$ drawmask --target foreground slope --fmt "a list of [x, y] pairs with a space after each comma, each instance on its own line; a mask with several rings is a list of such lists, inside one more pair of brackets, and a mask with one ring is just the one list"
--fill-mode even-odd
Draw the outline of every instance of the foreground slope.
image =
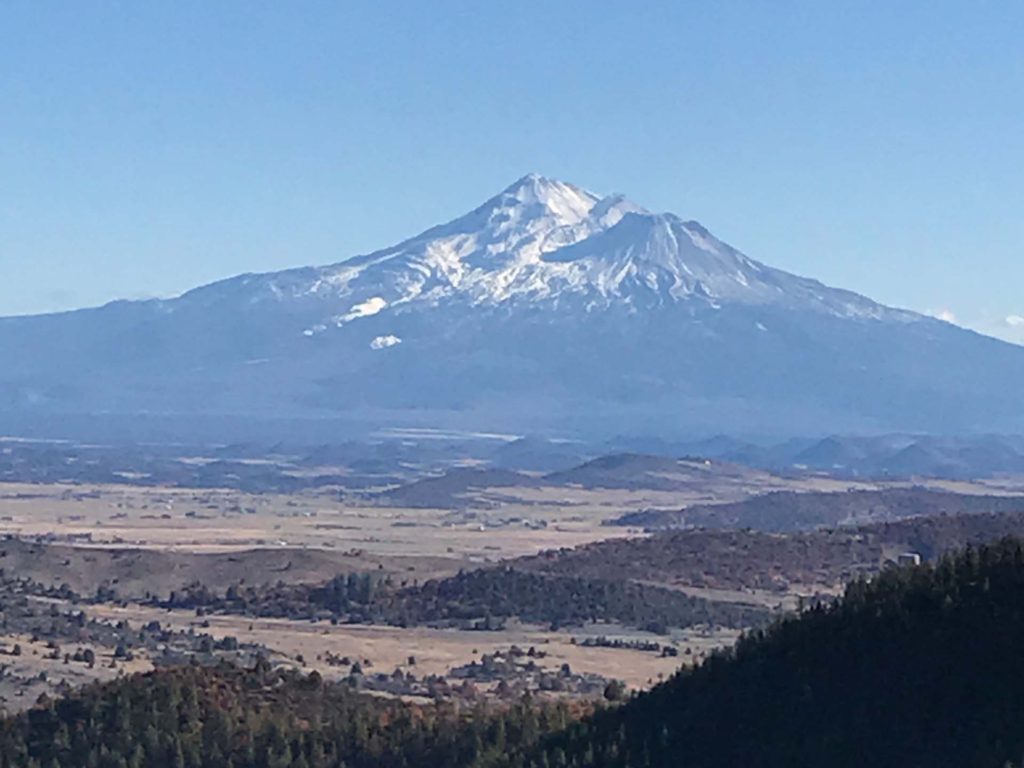
[[1019, 702], [1024, 683], [1024, 549], [1017, 539], [945, 559], [939, 565], [886, 572], [870, 583], [854, 582], [836, 606], [818, 608], [742, 641], [734, 652], [717, 656], [620, 706], [573, 721], [565, 706], [539, 707], [530, 702], [499, 712], [458, 713], [444, 706], [416, 706], [359, 695], [343, 685], [257, 665], [255, 670], [180, 668], [99, 685], [0, 722], [0, 767], [165, 765], [207, 768], [230, 766], [384, 767], [425, 766], [516, 768], [551, 766], [658, 768], [833, 766], [945, 766], [961, 768], [1001, 768], [1024, 755], [1024, 713]]
[[530, 745], [541, 732], [566, 724], [568, 708], [515, 707], [492, 718], [481, 713], [472, 724], [449, 707], [414, 707], [355, 692], [345, 685], [325, 685], [319, 676], [271, 669], [264, 661], [253, 669], [184, 667], [159, 671], [84, 689], [56, 702], [48, 701], [28, 713], [0, 721], [0, 765], [4, 768], [79, 768], [136, 766], [182, 768], [412, 768], [423, 766], [495, 765], [507, 744]]
[[734, 653], [721, 656], [692, 671], [687, 671], [617, 710], [604, 712], [553, 740], [539, 765], [557, 756], [558, 764], [580, 766], [685, 767], [758, 766], [1001, 766], [1024, 755], [1024, 712], [1020, 707], [1020, 691], [1024, 685], [1024, 549], [1019, 541], [1009, 540], [968, 552], [936, 566], [887, 572], [870, 583], [854, 582], [839, 605], [815, 610], [742, 641]]
[[163, 414], [186, 420], [225, 414], [248, 418], [340, 416], [361, 425], [405, 423], [524, 432], [566, 431], [607, 436], [621, 433], [679, 435], [696, 429], [783, 433], [866, 430], [1024, 430], [1024, 411], [1006, 383], [1024, 378], [1023, 349], [759, 263], [724, 243], [696, 222], [646, 210], [618, 196], [603, 198], [563, 182], [528, 175], [469, 213], [392, 247], [332, 265], [232, 278], [169, 300], [122, 302], [81, 312], [0, 320], [0, 425], [53, 418], [54, 414]]

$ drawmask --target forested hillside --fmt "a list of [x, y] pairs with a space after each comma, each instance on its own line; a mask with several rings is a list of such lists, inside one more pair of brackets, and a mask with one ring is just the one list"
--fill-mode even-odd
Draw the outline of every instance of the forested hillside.
[[664, 632], [666, 628], [703, 624], [743, 628], [765, 624], [772, 618], [765, 608], [705, 600], [678, 591], [626, 580], [579, 577], [538, 573], [504, 566], [467, 571], [412, 587], [397, 588], [389, 578], [381, 579], [374, 574], [347, 574], [318, 585], [280, 585], [269, 589], [234, 585], [221, 595], [198, 583], [173, 593], [167, 601], [155, 601], [164, 608], [185, 608], [264, 617], [315, 618], [404, 626], [425, 625], [491, 628], [510, 618], [559, 628], [603, 620]]
[[542, 734], [564, 728], [572, 716], [566, 704], [539, 706], [527, 701], [499, 712], [476, 711], [462, 714], [445, 705], [415, 706], [357, 693], [343, 684], [325, 684], [318, 676], [271, 669], [265, 662], [248, 671], [228, 666], [209, 668], [189, 666], [152, 673], [85, 689], [57, 702], [46, 702], [29, 712], [0, 722], [0, 765], [4, 768], [232, 768], [408, 768], [504, 764], [507, 748], [530, 748]]
[[552, 739], [534, 764], [644, 768], [688, 768], [824, 766], [831, 768], [901, 766], [997, 767], [1024, 755], [1024, 651], [1024, 550], [1019, 540], [1007, 540], [997, 545], [970, 550], [937, 565], [888, 571], [871, 582], [852, 582], [843, 600], [746, 637], [732, 653], [719, 655], [693, 671], [685, 671], [618, 710], [604, 712]]

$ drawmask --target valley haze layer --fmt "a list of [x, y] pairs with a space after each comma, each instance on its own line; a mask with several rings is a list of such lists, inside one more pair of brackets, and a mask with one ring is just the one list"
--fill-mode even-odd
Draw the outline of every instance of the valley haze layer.
[[770, 267], [743, 255], [695, 222], [647, 210], [621, 196], [602, 197], [564, 182], [529, 174], [467, 214], [391, 247], [331, 265], [233, 277], [167, 300], [123, 301], [68, 313], [0, 319], [0, 431], [72, 421], [75, 417], [153, 417], [197, 426], [219, 418], [271, 424], [276, 420], [335, 420], [364, 428], [399, 425], [606, 437], [621, 434], [675, 436], [736, 431], [784, 436], [833, 432], [1024, 432], [1024, 410], [1013, 383], [1024, 380], [1024, 348]]

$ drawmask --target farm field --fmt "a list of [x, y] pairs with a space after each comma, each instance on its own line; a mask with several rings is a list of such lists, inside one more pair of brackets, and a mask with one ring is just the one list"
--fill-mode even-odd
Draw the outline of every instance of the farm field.
[[[327, 678], [340, 678], [348, 675], [349, 667], [330, 666], [324, 659], [329, 654], [361, 662], [365, 668], [390, 674], [397, 668], [423, 675], [445, 675], [454, 667], [513, 646], [543, 650], [547, 655], [537, 663], [553, 671], [567, 663], [575, 670], [623, 680], [630, 688], [644, 688], [677, 670], [682, 662], [697, 662], [713, 650], [732, 644], [738, 636], [737, 630], [700, 628], [673, 632], [668, 638], [615, 626], [588, 626], [554, 633], [542, 627], [515, 623], [495, 632], [357, 625], [340, 625], [230, 616], [211, 616], [198, 620], [194, 614], [135, 606], [124, 607], [98, 606], [90, 612], [103, 619], [144, 623], [155, 620], [179, 630], [199, 629], [219, 639], [228, 636], [267, 647], [280, 657], [279, 661], [308, 670], [316, 669]], [[683, 657], [666, 658], [650, 652], [586, 646], [571, 641], [600, 636], [609, 638], [657, 640], [680, 648]], [[411, 656], [416, 660], [414, 665], [407, 664]]]

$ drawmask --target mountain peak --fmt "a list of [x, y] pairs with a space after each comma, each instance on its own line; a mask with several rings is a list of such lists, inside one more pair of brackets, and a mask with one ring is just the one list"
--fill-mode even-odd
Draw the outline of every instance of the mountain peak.
[[722, 302], [752, 306], [798, 307], [840, 316], [878, 317], [887, 310], [871, 301], [755, 262], [721, 241], [696, 222], [684, 220], [670, 213], [651, 213], [618, 194], [603, 197], [568, 183], [530, 172], [466, 215], [424, 232], [396, 246], [320, 269], [314, 279], [299, 274], [296, 285], [271, 275], [268, 290], [260, 294], [274, 297], [319, 295], [330, 301], [329, 318], [306, 329], [315, 334], [374, 315], [384, 316], [457, 304], [479, 307], [516, 304], [551, 309], [582, 306], [587, 313], [614, 305], [631, 312], [641, 308], [687, 303], [691, 310], [701, 307], [719, 308]]
[[502, 193], [514, 196], [538, 194], [545, 190], [561, 187], [580, 189], [574, 185], [533, 172], [524, 175], [505, 188]]
[[549, 183], [554, 180], [533, 171], [522, 176], [506, 188], [505, 192], [511, 192], [522, 187], [530, 187], [535, 185]]
[[536, 208], [538, 212], [550, 214], [563, 223], [571, 224], [585, 218], [599, 201], [600, 197], [584, 189], [571, 184], [534, 173], [530, 173], [520, 178], [500, 193], [495, 200], [500, 202], [501, 207], [521, 205]]

